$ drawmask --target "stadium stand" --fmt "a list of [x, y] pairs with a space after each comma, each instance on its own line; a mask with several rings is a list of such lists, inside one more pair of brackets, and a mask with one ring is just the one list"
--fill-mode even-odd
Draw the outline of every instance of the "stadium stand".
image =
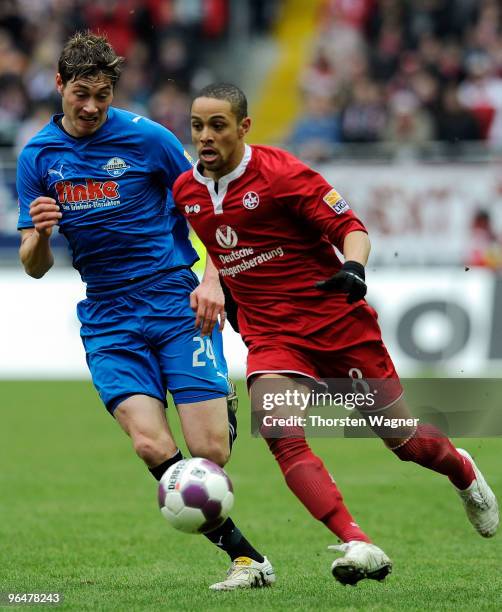
[[[390, 142], [415, 145], [440, 139], [451, 143], [484, 139], [495, 148], [502, 146], [502, 60], [500, 35], [501, 15], [500, 3], [493, 0], [412, 0], [405, 2], [398, 0], [325, 0], [319, 17], [312, 59], [300, 76], [300, 86], [304, 109], [289, 138], [300, 154], [305, 151], [310, 159], [325, 158], [330, 144], [333, 151], [341, 142], [354, 143]], [[318, 108], [322, 105], [324, 122], [328, 119], [338, 127], [334, 130], [327, 130], [324, 138], [320, 140], [297, 127], [312, 119], [312, 106]]]
[[[170, 128], [185, 142], [189, 141], [187, 112], [191, 92], [213, 80], [230, 79], [243, 86], [252, 102], [253, 142], [284, 144], [310, 163], [324, 165], [329, 177], [333, 162], [364, 161], [370, 164], [407, 159], [430, 161], [490, 161], [493, 152], [502, 147], [502, 74], [501, 7], [493, 0], [311, 0], [190, 0], [1, 0], [0, 11], [0, 260], [17, 263], [15, 155], [61, 104], [54, 90], [54, 70], [63, 40], [75, 30], [88, 28], [105, 32], [127, 62], [116, 92], [116, 105], [144, 114]], [[418, 179], [404, 186], [396, 182], [400, 175], [389, 170], [388, 179], [379, 171], [356, 192], [361, 183], [339, 169], [333, 179], [374, 226], [376, 260], [386, 264], [405, 263], [404, 256], [378, 259], [378, 236], [388, 245], [386, 211], [376, 205], [380, 193], [395, 193], [401, 207], [423, 197], [434, 203], [447, 186], [436, 187], [429, 171], [424, 174], [433, 194], [421, 195]], [[487, 188], [471, 196], [465, 215], [475, 228], [478, 211], [489, 211], [496, 236], [485, 238], [498, 248], [502, 222], [498, 213], [499, 184], [495, 178], [481, 181]], [[415, 240], [416, 252], [410, 249], [408, 263], [422, 261], [430, 250]], [[444, 257], [445, 264], [459, 260], [460, 240], [455, 252]], [[479, 234], [464, 220], [463, 234]], [[452, 199], [461, 200], [460, 186]], [[499, 257], [485, 259], [498, 262], [492, 267], [500, 267]]]
[[[28, 140], [45, 124], [52, 113], [60, 109], [60, 101], [54, 86], [55, 67], [64, 40], [76, 30], [88, 29], [105, 33], [117, 51], [127, 59], [122, 77], [116, 91], [115, 105], [146, 115], [169, 128], [185, 143], [189, 140], [188, 107], [191, 92], [225, 76], [222, 58], [231, 55], [226, 51], [236, 37], [243, 39], [268, 32], [275, 19], [280, 0], [195, 0], [188, 2], [180, 0], [0, 0], [0, 248], [17, 245], [15, 193], [15, 156]], [[2, 261], [10, 257], [9, 252], [2, 249]]]

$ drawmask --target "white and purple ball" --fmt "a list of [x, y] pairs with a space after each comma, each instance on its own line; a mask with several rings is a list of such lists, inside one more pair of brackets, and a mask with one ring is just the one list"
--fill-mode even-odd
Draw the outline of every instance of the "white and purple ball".
[[206, 533], [217, 528], [226, 520], [233, 505], [234, 499], [232, 483], [223, 469], [211, 461], [203, 458], [192, 458], [179, 461], [173, 465], [165, 472], [160, 481], [158, 491], [158, 500], [161, 513], [172, 526], [181, 531], [188, 533]]

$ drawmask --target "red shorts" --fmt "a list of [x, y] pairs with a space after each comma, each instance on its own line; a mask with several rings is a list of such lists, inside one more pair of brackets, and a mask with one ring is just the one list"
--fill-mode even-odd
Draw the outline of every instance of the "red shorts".
[[301, 337], [271, 342], [265, 338], [263, 344], [255, 340], [249, 347], [247, 366], [248, 384], [253, 376], [269, 373], [295, 374], [300, 378], [308, 378], [329, 383], [336, 379], [338, 386], [343, 378], [351, 383], [356, 379], [372, 380], [378, 386], [380, 396], [378, 407], [386, 406], [397, 400], [402, 394], [403, 390], [393, 363], [382, 340], [376, 313], [369, 305], [363, 305], [347, 314], [342, 320], [338, 320], [331, 328], [324, 329], [307, 338]]

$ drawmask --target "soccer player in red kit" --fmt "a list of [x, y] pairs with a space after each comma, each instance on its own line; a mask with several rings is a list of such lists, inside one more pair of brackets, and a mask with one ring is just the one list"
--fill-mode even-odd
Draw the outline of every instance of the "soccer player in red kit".
[[[234, 85], [218, 84], [205, 87], [193, 101], [191, 113], [192, 138], [198, 154], [198, 164], [178, 178], [173, 189], [176, 205], [198, 234], [236, 303], [239, 330], [248, 349], [247, 373], [253, 410], [257, 385], [266, 378], [274, 378], [284, 388], [297, 388], [297, 379], [318, 381], [323, 378], [361, 378], [388, 381], [385, 410], [390, 417], [411, 417], [404, 400], [397, 373], [382, 341], [375, 311], [363, 300], [366, 292], [365, 269], [370, 247], [366, 229], [343, 198], [321, 176], [286, 151], [271, 147], [247, 145], [244, 140], [251, 123], [244, 94]], [[333, 577], [345, 584], [354, 584], [364, 578], [382, 580], [391, 571], [391, 559], [368, 538], [351, 516], [333, 479], [306, 442], [302, 427], [283, 428], [282, 435], [263, 426], [261, 432], [281, 469], [289, 487], [307, 509], [344, 543], [333, 548], [343, 553], [332, 565]], [[493, 537], [499, 524], [497, 500], [467, 451], [455, 448], [447, 437], [432, 425], [420, 424], [384, 438], [385, 445], [404, 461], [411, 461], [447, 476], [460, 495], [470, 521], [483, 537]], [[332, 245], [336, 245], [346, 261], [342, 265]]]

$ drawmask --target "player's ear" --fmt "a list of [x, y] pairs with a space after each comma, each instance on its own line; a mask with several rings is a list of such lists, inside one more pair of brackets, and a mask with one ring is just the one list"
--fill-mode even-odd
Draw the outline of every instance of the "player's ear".
[[60, 95], [63, 95], [63, 91], [64, 87], [63, 81], [60, 73], [57, 73], [56, 76], [56, 88]]
[[239, 133], [240, 137], [244, 137], [249, 131], [251, 126], [251, 118], [249, 117], [245, 117], [241, 122], [239, 126]]

